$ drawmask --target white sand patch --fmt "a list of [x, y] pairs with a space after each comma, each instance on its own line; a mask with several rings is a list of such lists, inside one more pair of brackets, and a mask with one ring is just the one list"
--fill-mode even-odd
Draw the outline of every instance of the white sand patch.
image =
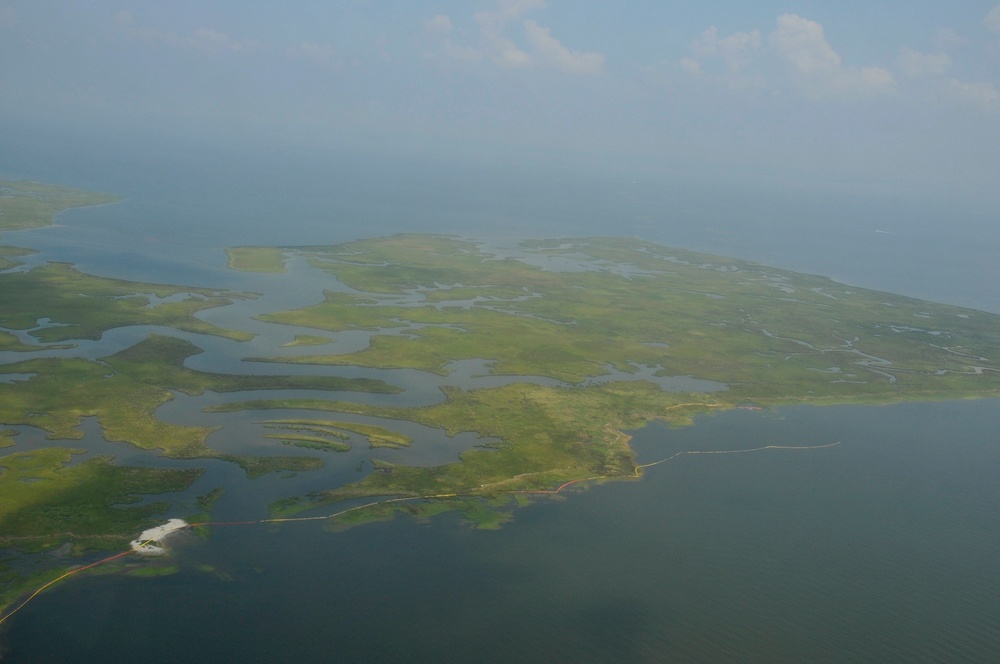
[[166, 553], [166, 549], [163, 545], [166, 537], [174, 532], [185, 529], [190, 525], [182, 519], [172, 518], [165, 524], [143, 531], [138, 538], [134, 540], [130, 543], [131, 547], [136, 553], [148, 555], [160, 555]]

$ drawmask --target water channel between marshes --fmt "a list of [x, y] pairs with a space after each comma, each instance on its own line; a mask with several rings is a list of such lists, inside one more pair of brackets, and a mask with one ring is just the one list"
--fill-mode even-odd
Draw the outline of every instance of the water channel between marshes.
[[[313, 522], [212, 528], [207, 539], [181, 533], [172, 542], [172, 575], [156, 577], [85, 573], [45, 591], [2, 626], [0, 660], [15, 662], [44, 661], [103, 662], [139, 656], [147, 662], [303, 659], [322, 661], [471, 661], [489, 651], [492, 661], [713, 661], [907, 662], [986, 661], [1000, 649], [1000, 574], [994, 562], [1000, 557], [1000, 488], [994, 479], [1000, 464], [1000, 400], [986, 399], [872, 406], [784, 407], [772, 410], [734, 410], [697, 417], [692, 427], [673, 428], [655, 423], [631, 433], [639, 464], [674, 459], [647, 469], [639, 480], [574, 485], [557, 496], [535, 500], [496, 531], [469, 528], [454, 514], [423, 520], [405, 518], [344, 530]], [[269, 397], [317, 397], [375, 404], [428, 405], [444, 399], [440, 386], [481, 387], [524, 381], [552, 384], [548, 377], [486, 375], [490, 365], [478, 359], [455, 362], [446, 377], [424, 371], [243, 361], [316, 350], [284, 346], [300, 334], [317, 334], [316, 330], [255, 322], [257, 314], [318, 303], [331, 280], [293, 260], [289, 275], [263, 277], [226, 271], [219, 252], [171, 262], [157, 253], [156, 278], [142, 277], [142, 255], [49, 239], [41, 256], [55, 261], [79, 257], [115, 276], [256, 292], [260, 296], [198, 314], [206, 321], [259, 334], [247, 343], [149, 326], [119, 328], [74, 349], [43, 351], [43, 357], [107, 357], [156, 332], [186, 339], [205, 351], [186, 360], [189, 368], [221, 373], [330, 375], [379, 378], [404, 389], [400, 395], [295, 391], [178, 394], [156, 414], [168, 422], [222, 427], [206, 441], [221, 452], [318, 455], [263, 438], [263, 420], [318, 417], [305, 410], [202, 412], [204, 406]], [[360, 436], [350, 438], [351, 451], [322, 453], [323, 469], [294, 473], [273, 472], [252, 480], [234, 463], [211, 459], [171, 460], [123, 443], [106, 442], [96, 421], [84, 419], [80, 441], [47, 440], [40, 430], [22, 425], [6, 453], [57, 445], [89, 450], [72, 461], [109, 453], [121, 464], [206, 469], [189, 490], [169, 497], [176, 510], [190, 510], [198, 495], [223, 487], [213, 520], [258, 520], [274, 500], [356, 480], [371, 471], [372, 458], [408, 465], [437, 465], [488, 442], [469, 432], [450, 437], [439, 429], [394, 419], [390, 426], [414, 439], [411, 447], [370, 449]], [[667, 389], [711, 391], [725, 386], [682, 376], [660, 380]], [[340, 353], [365, 346], [369, 332], [339, 333], [328, 352]], [[337, 414], [336, 419], [387, 424], [387, 419]], [[653, 377], [654, 368], [640, 367], [627, 378]], [[53, 237], [46, 229], [23, 234], [28, 247], [32, 237]], [[28, 359], [32, 354], [5, 353], [0, 362]], [[752, 449], [738, 454], [679, 454]], [[808, 450], [776, 449], [833, 444], [837, 446]]]

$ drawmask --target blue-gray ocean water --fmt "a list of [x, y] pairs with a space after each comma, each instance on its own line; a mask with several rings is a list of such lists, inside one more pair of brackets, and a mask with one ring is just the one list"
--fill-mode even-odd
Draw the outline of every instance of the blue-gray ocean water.
[[[653, 425], [634, 434], [641, 463], [655, 461], [681, 450], [739, 450], [771, 445], [842, 444], [819, 450], [683, 456], [648, 470], [643, 480], [593, 486], [515, 510], [513, 521], [496, 531], [472, 530], [448, 515], [421, 524], [404, 518], [336, 533], [309, 523], [276, 527], [216, 528], [208, 540], [187, 540], [176, 553], [182, 572], [159, 578], [83, 574], [43, 594], [3, 626], [0, 650], [10, 662], [204, 661], [553, 662], [989, 662], [1000, 657], [1000, 482], [1000, 404], [997, 399], [871, 407], [790, 408], [713, 414], [682, 430]], [[148, 281], [240, 288], [261, 284], [225, 269], [224, 246], [317, 244], [401, 232], [442, 232], [493, 237], [623, 235], [830, 276], [846, 282], [1000, 313], [1000, 232], [978, 216], [950, 216], [947, 206], [875, 195], [843, 201], [833, 194], [727, 190], [676, 180], [562, 172], [507, 164], [474, 168], [373, 155], [209, 149], [196, 145], [117, 145], [104, 141], [5, 137], [9, 149], [0, 176], [37, 179], [120, 193], [126, 199], [117, 205], [64, 213], [56, 227], [3, 236], [3, 243], [40, 248], [43, 259], [71, 261], [85, 271]], [[219, 484], [239, 486], [219, 502], [220, 517], [261, 517], [268, 498], [322, 486], [307, 473], [245, 482], [231, 465], [213, 461], [194, 493]], [[271, 308], [320, 297], [321, 284], [305, 283], [297, 294], [263, 300]], [[122, 463], [157, 463], [123, 444], [112, 449]], [[167, 415], [197, 419], [196, 406], [179, 399]], [[225, 343], [219, 342], [214, 367], [233, 371]], [[90, 422], [87, 439], [100, 448], [99, 433]], [[353, 456], [340, 479], [354, 479]], [[211, 445], [239, 445], [238, 435]]]

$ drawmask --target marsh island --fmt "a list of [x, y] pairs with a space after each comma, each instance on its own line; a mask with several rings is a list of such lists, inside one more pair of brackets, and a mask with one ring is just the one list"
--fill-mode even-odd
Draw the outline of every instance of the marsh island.
[[[684, 426], [700, 413], [728, 408], [889, 402], [1000, 395], [1000, 316], [839, 284], [829, 279], [622, 238], [505, 241], [430, 235], [400, 235], [317, 247], [239, 247], [228, 250], [229, 267], [267, 280], [275, 292], [293, 288], [292, 271], [322, 276], [325, 289], [311, 305], [257, 312], [241, 326], [214, 324], [212, 314], [256, 296], [204, 285], [160, 285], [89, 276], [64, 263], [20, 264], [30, 250], [5, 247], [0, 283], [0, 446], [8, 447], [0, 461], [0, 538], [6, 600], [66, 565], [64, 558], [28, 563], [31, 554], [70, 546], [74, 553], [118, 548], [167, 515], [185, 517], [212, 507], [222, 487], [210, 487], [212, 500], [172, 502], [169, 497], [199, 480], [198, 460], [233, 462], [245, 468], [244, 491], [254, 492], [253, 477], [277, 472], [309, 474], [347, 462], [359, 476], [335, 475], [302, 493], [290, 487], [269, 501], [271, 514], [286, 516], [358, 499], [376, 499], [337, 518], [343, 524], [386, 518], [401, 510], [421, 517], [456, 510], [477, 526], [492, 527], [511, 517], [513, 507], [572, 483], [641, 478], [627, 432], [655, 419]], [[114, 201], [35, 184], [1, 183], [4, 231], [28, 227], [67, 206]], [[120, 441], [157, 458], [156, 467], [119, 465], [109, 454], [88, 453], [83, 429], [91, 423], [107, 441]], [[433, 437], [438, 448], [471, 436], [475, 444], [454, 447], [446, 461], [430, 462], [420, 456]], [[232, 371], [195, 369], [192, 358], [213, 359], [208, 348], [224, 348]], [[189, 423], [163, 417], [161, 408], [180, 399], [192, 410]], [[122, 347], [100, 350], [115, 329], [135, 332]], [[240, 433], [222, 449], [212, 444], [238, 423]], [[407, 397], [421, 381], [432, 386], [422, 398]]]
[[241, 249], [230, 253], [232, 267], [274, 270], [280, 256], [303, 258], [335, 279], [320, 305], [262, 316], [267, 322], [301, 326], [336, 334], [353, 330], [371, 331], [370, 345], [355, 352], [255, 359], [329, 366], [402, 367], [445, 375], [456, 360], [482, 360], [489, 375], [515, 377], [504, 385], [474, 389], [445, 386], [445, 401], [426, 407], [365, 406], [343, 402], [279, 400], [231, 402], [217, 409], [310, 409], [416, 421], [454, 433], [471, 430], [492, 440], [481, 449], [465, 452], [460, 462], [427, 469], [384, 465], [359, 482], [281, 501], [273, 509], [285, 513], [358, 496], [458, 494], [502, 501], [513, 492], [548, 489], [579, 478], [633, 478], [640, 475], [624, 432], [657, 418], [681, 425], [708, 409], [789, 404], [882, 403], [905, 400], [1000, 394], [998, 316], [838, 284], [828, 279], [626, 239], [533, 240], [503, 245], [453, 237], [405, 235], [326, 247]]

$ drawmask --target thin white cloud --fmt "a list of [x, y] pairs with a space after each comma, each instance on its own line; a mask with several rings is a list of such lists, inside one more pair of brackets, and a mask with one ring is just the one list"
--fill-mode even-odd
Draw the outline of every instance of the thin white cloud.
[[719, 39], [717, 28], [711, 25], [693, 45], [693, 54], [700, 57], [720, 57], [731, 73], [737, 74], [751, 62], [754, 51], [761, 46], [761, 35], [757, 29], [750, 32], [737, 32], [724, 38]]
[[179, 36], [171, 32], [162, 31], [155, 28], [138, 27], [131, 12], [122, 11], [115, 16], [116, 24], [128, 34], [131, 38], [151, 44], [167, 46], [182, 49], [195, 50], [210, 54], [226, 53], [245, 54], [263, 49], [261, 43], [255, 40], [237, 39], [215, 29], [202, 27], [187, 36]]
[[528, 40], [539, 60], [569, 73], [591, 75], [602, 74], [604, 67], [605, 58], [603, 54], [595, 52], [587, 52], [571, 51], [558, 40], [551, 36], [550, 28], [539, 26], [534, 20], [525, 20], [524, 25]]
[[928, 54], [904, 47], [900, 52], [898, 60], [901, 69], [907, 76], [914, 78], [925, 76], [939, 76], [944, 74], [951, 65], [951, 58], [943, 52]]
[[255, 40], [239, 40], [219, 31], [209, 28], [199, 28], [190, 36], [181, 41], [192, 48], [209, 53], [229, 52], [236, 53], [244, 53], [259, 50], [262, 44]]
[[531, 56], [508, 40], [503, 40], [498, 43], [500, 50], [494, 58], [494, 61], [503, 66], [510, 68], [527, 68], [533, 64]]
[[895, 80], [887, 70], [877, 67], [866, 67], [859, 69], [849, 69], [844, 67], [839, 55], [826, 40], [822, 26], [818, 23], [794, 14], [786, 14], [778, 17], [776, 29], [769, 36], [769, 43], [791, 70], [795, 83], [808, 96], [816, 98], [853, 95], [891, 90]]
[[958, 34], [954, 29], [948, 28], [942, 28], [937, 30], [932, 40], [932, 44], [937, 48], [944, 50], [951, 50], [965, 46], [969, 42], [966, 38]]
[[1000, 106], [1000, 90], [991, 83], [973, 83], [965, 82], [955, 79], [949, 79], [948, 87], [954, 99], [985, 109], [992, 109]]
[[932, 102], [974, 107], [987, 110], [1000, 107], [1000, 91], [991, 83], [972, 83], [952, 77], [945, 78], [945, 74], [951, 66], [951, 58], [945, 53], [926, 54], [904, 47], [900, 52], [899, 63], [901, 70], [914, 81], [920, 91]]
[[787, 14], [778, 17], [776, 30], [770, 35], [770, 43], [792, 68], [800, 74], [807, 76], [835, 74], [841, 70], [841, 58], [827, 42], [820, 24], [797, 15]]
[[301, 59], [320, 67], [326, 67], [339, 70], [344, 68], [344, 63], [342, 59], [331, 45], [306, 42], [304, 42], [296, 46], [288, 49], [287, 53], [290, 58], [295, 59]]
[[1000, 35], [1000, 5], [997, 5], [987, 14], [983, 20], [984, 23], [989, 30], [995, 34]]
[[428, 31], [444, 34], [450, 33], [453, 29], [453, 25], [450, 18], [446, 15], [437, 15], [425, 21], [425, 27]]
[[484, 57], [483, 50], [472, 47], [457, 45], [450, 40], [446, 40], [443, 47], [443, 52], [450, 57], [459, 60], [467, 62], [474, 62], [481, 61]]
[[[511, 40], [503, 35], [509, 23], [519, 18], [527, 11], [545, 6], [544, 0], [498, 0], [496, 10], [484, 10], [476, 13], [473, 18], [479, 26], [481, 35], [481, 45], [478, 51], [479, 57], [485, 57], [502, 66], [510, 68], [523, 68], [532, 65], [532, 58]], [[471, 52], [476, 53], [475, 49]]]
[[[521, 19], [528, 11], [545, 7], [545, 0], [498, 0], [494, 8], [477, 12], [472, 16], [479, 30], [479, 43], [474, 46], [456, 44], [447, 36], [444, 42], [443, 52], [452, 57], [469, 62], [488, 61], [505, 68], [550, 67], [574, 74], [593, 75], [603, 73], [605, 57], [602, 53], [573, 51], [552, 35], [551, 29], [529, 19], [521, 21], [524, 32], [524, 46], [520, 45], [510, 36], [511, 24]], [[425, 22], [425, 27], [430, 31], [449, 36], [455, 30], [450, 18], [440, 14]]]
[[520, 18], [523, 14], [530, 10], [544, 8], [546, 4], [545, 0], [497, 0], [497, 10], [493, 13], [505, 22]]
[[689, 57], [685, 57], [680, 60], [680, 65], [683, 70], [689, 74], [695, 76], [701, 76], [703, 73], [702, 67], [698, 61]]
[[487, 46], [494, 41], [507, 41], [501, 36], [509, 23], [519, 18], [526, 12], [532, 9], [541, 8], [545, 6], [544, 0], [498, 0], [496, 10], [485, 10], [475, 13], [473, 17], [480, 28], [484, 42]]
[[880, 67], [863, 67], [857, 72], [852, 72], [848, 73], [844, 80], [848, 88], [854, 89], [858, 84], [861, 90], [866, 91], [886, 91], [892, 89], [895, 84], [895, 79], [889, 71]]

